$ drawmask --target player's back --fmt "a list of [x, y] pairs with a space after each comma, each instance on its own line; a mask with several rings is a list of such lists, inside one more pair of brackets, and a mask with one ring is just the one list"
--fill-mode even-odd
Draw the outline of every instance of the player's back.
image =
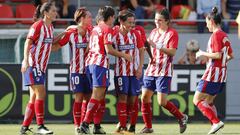
[[87, 65], [91, 65], [93, 64], [101, 66], [107, 68], [109, 64], [109, 59], [106, 53], [105, 46], [106, 45], [111, 45], [112, 43], [112, 30], [109, 26], [104, 23], [101, 23], [94, 27], [91, 33], [89, 45], [89, 51], [87, 59]]

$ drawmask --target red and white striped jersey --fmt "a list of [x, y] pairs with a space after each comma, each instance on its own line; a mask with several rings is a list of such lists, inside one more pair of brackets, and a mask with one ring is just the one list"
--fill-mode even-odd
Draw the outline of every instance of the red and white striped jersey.
[[91, 33], [89, 45], [89, 51], [86, 62], [86, 66], [89, 65], [97, 65], [102, 67], [109, 68], [109, 59], [106, 53], [105, 49], [105, 45], [112, 45], [112, 29], [107, 25], [103, 23], [101, 23], [94, 27]]
[[32, 40], [34, 44], [30, 45], [29, 56], [29, 65], [33, 67], [35, 67], [43, 72], [45, 72], [47, 67], [48, 62], [52, 44], [53, 40], [53, 27], [51, 24], [49, 27], [44, 24], [43, 20], [39, 20], [32, 25], [27, 36], [27, 38]]
[[202, 77], [203, 80], [214, 82], [218, 82], [223, 83], [221, 82], [226, 82], [227, 70], [227, 56], [232, 53], [231, 43], [230, 42], [228, 38], [226, 33], [221, 30], [218, 30], [212, 34], [208, 42], [207, 52], [211, 53], [215, 53], [219, 52], [223, 55], [221, 55], [221, 59], [211, 59], [210, 57], [206, 67], [206, 70], [203, 76]]
[[117, 50], [126, 54], [130, 54], [133, 58], [133, 60], [134, 61], [130, 62], [125, 59], [121, 57], [116, 57], [115, 62], [115, 76], [134, 76], [135, 74], [135, 69], [136, 71], [138, 67], [140, 62], [139, 49], [143, 47], [143, 43], [139, 34], [136, 30], [132, 30], [126, 34], [124, 35], [122, 35], [119, 31], [119, 29], [114, 29], [117, 30], [112, 33], [114, 33], [113, 38], [113, 44], [116, 50]]
[[90, 35], [90, 31], [88, 30], [85, 35], [82, 36], [81, 33], [80, 35], [77, 28], [72, 28], [68, 30], [67, 30], [65, 34], [59, 42], [60, 45], [63, 46], [69, 43], [71, 51], [71, 55], [70, 70], [71, 73], [75, 73], [84, 74], [85, 72], [85, 65], [86, 51], [89, 41]]
[[139, 25], [136, 25], [133, 29], [137, 31], [137, 33], [138, 31], [140, 35], [143, 42], [144, 44], [146, 41], [146, 35], [145, 31], [143, 27]]
[[[149, 63], [145, 73], [146, 76], [153, 76], [157, 77], [162, 76], [172, 76], [173, 71], [173, 67], [172, 60], [173, 62], [173, 57], [166, 54], [160, 51], [160, 49], [158, 49], [151, 47], [151, 53], [153, 54], [153, 58], [149, 60]], [[168, 30], [162, 34], [161, 34], [157, 28], [156, 28], [154, 29], [153, 29], [149, 36], [149, 39], [153, 41], [156, 44], [163, 44], [163, 48], [176, 48], [177, 50], [178, 44], [178, 35], [177, 31], [172, 28], [168, 28]]]

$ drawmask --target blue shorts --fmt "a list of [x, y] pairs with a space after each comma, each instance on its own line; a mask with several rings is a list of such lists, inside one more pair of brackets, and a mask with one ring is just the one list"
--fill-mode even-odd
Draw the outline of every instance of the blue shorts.
[[45, 79], [45, 73], [35, 67], [28, 67], [26, 71], [22, 74], [24, 82], [25, 87], [26, 86], [37, 85], [44, 85]]
[[162, 93], [168, 94], [170, 92], [171, 86], [171, 81], [172, 77], [162, 76], [158, 77], [148, 76], [144, 76], [143, 81], [144, 85], [143, 87], [147, 89], [149, 89], [153, 91], [156, 91]]
[[118, 77], [114, 77], [114, 81], [115, 87], [117, 94], [123, 94], [131, 96], [138, 96], [140, 93], [140, 80], [136, 79], [136, 76], [116, 76]]
[[93, 87], [108, 87], [109, 85], [109, 69], [96, 65], [90, 65], [86, 67], [86, 73], [90, 83], [91, 88], [90, 86], [91, 90], [92, 88]]
[[71, 90], [75, 93], [77, 92], [84, 93], [91, 93], [90, 84], [88, 79], [86, 75], [87, 74], [72, 73], [71, 72], [70, 79], [70, 86]]
[[225, 83], [213, 82], [206, 81], [204, 80], [200, 80], [200, 82], [199, 82], [197, 87], [197, 91], [204, 93], [206, 93], [214, 96], [215, 95], [222, 92], [223, 88], [225, 87]]

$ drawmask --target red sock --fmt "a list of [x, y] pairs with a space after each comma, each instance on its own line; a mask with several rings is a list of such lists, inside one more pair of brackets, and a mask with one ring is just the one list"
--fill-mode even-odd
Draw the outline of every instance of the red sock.
[[73, 110], [74, 124], [75, 125], [79, 127], [80, 126], [81, 116], [81, 106], [82, 104], [83, 103], [74, 101], [73, 106]]
[[[219, 116], [217, 114], [217, 110], [214, 104], [213, 103], [209, 104], [209, 105], [213, 111], [216, 116]], [[209, 122], [212, 124], [213, 124], [211, 121]]]
[[143, 120], [145, 124], [145, 127], [150, 128], [152, 128], [152, 112], [151, 103], [142, 103], [141, 109], [142, 113]]
[[100, 106], [95, 114], [94, 119], [93, 117], [94, 124], [100, 124], [103, 118], [105, 110], [105, 99], [104, 99], [100, 101]]
[[84, 118], [84, 122], [87, 122], [89, 124], [91, 121], [94, 115], [94, 113], [96, 113], [97, 108], [98, 110], [99, 104], [100, 104], [98, 100], [94, 99], [91, 98], [87, 106], [87, 109], [86, 114]]
[[212, 103], [210, 104], [209, 104], [213, 111], [216, 116], [219, 116], [217, 114], [217, 110], [215, 105]]
[[83, 121], [86, 114], [88, 102], [86, 101], [87, 102], [82, 102], [81, 113], [81, 118], [80, 123], [82, 123], [82, 121]]
[[132, 125], [136, 125], [137, 120], [138, 116], [138, 110], [139, 106], [138, 108], [139, 104], [138, 99], [137, 97], [133, 106], [131, 106], [130, 111], [132, 113], [128, 114], [130, 115], [130, 124]]
[[121, 127], [126, 127], [127, 119], [127, 104], [125, 103], [117, 103], [117, 109], [118, 117], [120, 124]]
[[24, 120], [22, 124], [24, 126], [29, 126], [31, 123], [34, 116], [34, 103], [28, 103], [28, 104], [25, 111]]
[[202, 100], [198, 102], [197, 105], [197, 106], [199, 109], [203, 114], [205, 116], [212, 122], [210, 123], [218, 123], [220, 121], [217, 117], [212, 109], [212, 108], [206, 101]]
[[173, 115], [178, 119], [181, 120], [184, 116], [183, 115], [179, 110], [172, 102], [168, 101], [166, 105], [163, 107], [166, 109]]
[[35, 108], [36, 116], [36, 120], [38, 125], [42, 125], [44, 122], [44, 100], [38, 99], [35, 101]]

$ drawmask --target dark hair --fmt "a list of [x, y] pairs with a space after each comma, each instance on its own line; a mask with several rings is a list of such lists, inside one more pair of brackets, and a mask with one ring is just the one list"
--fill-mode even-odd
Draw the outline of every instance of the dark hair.
[[161, 10], [156, 12], [156, 14], [158, 14], [162, 16], [164, 16], [162, 17], [166, 20], [164, 21], [168, 21], [169, 24], [170, 22], [171, 17], [168, 9], [164, 8]]
[[114, 22], [114, 26], [119, 25], [120, 25], [120, 21], [118, 20], [126, 21], [128, 17], [134, 17], [135, 19], [135, 15], [132, 10], [128, 9], [124, 9], [124, 10], [119, 11], [118, 18], [117, 16]]
[[101, 21], [99, 20], [103, 20], [105, 23], [109, 18], [110, 17], [115, 15], [115, 13], [114, 9], [110, 6], [106, 6], [101, 8], [98, 10], [98, 13], [96, 17], [96, 20]]
[[207, 15], [207, 17], [210, 21], [212, 19], [216, 25], [221, 24], [221, 20], [222, 20], [221, 16], [218, 12], [218, 11], [217, 7], [213, 7], [212, 10], [212, 12]]
[[81, 7], [77, 9], [74, 14], [74, 20], [77, 24], [79, 22], [81, 17], [86, 17], [88, 9], [87, 11], [86, 7]]
[[133, 14], [131, 11], [127, 10], [123, 10], [119, 12], [118, 19], [125, 22], [126, 21], [128, 17], [134, 17], [135, 18], [134, 12]]
[[38, 5], [36, 9], [33, 17], [35, 22], [36, 21], [38, 20], [38, 19], [43, 17], [45, 15], [43, 14], [45, 10], [47, 12], [52, 8], [50, 7], [54, 4], [51, 2], [46, 2], [41, 5]]

